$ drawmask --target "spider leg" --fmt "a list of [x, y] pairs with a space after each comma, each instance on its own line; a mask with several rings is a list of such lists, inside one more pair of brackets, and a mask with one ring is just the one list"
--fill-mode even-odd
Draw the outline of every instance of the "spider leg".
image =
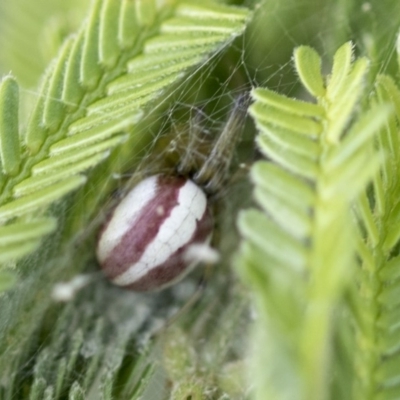
[[241, 135], [250, 99], [249, 93], [243, 93], [236, 100], [227, 122], [222, 132], [215, 143], [213, 149], [199, 171], [194, 175], [193, 179], [198, 185], [203, 187], [208, 194], [213, 194], [217, 192], [226, 179], [236, 144]]
[[206, 141], [204, 130], [204, 122], [205, 116], [203, 110], [196, 108], [194, 112], [194, 116], [190, 119], [190, 139], [186, 150], [182, 159], [179, 164], [177, 171], [180, 175], [187, 176], [191, 174], [196, 169], [199, 150]]

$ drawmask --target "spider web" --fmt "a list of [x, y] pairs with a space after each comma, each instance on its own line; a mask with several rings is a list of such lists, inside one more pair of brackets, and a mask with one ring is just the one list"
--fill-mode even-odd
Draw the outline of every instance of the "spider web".
[[[128, 398], [161, 399], [167, 397], [171, 381], [175, 384], [174, 390], [185, 390], [191, 395], [199, 387], [213, 398], [234, 398], [245, 394], [248, 389], [232, 382], [242, 370], [247, 347], [246, 328], [249, 321], [248, 299], [229, 268], [238, 239], [235, 229], [235, 217], [239, 210], [251, 202], [249, 184], [246, 179], [246, 167], [258, 156], [253, 146], [254, 128], [248, 120], [235, 156], [231, 182], [222, 189], [218, 205], [216, 246], [222, 255], [221, 265], [213, 267], [204, 291], [199, 291], [199, 283], [204, 275], [204, 269], [199, 269], [178, 285], [160, 293], [140, 294], [124, 291], [105, 282], [92, 257], [87, 257], [83, 267], [76, 268], [86, 274], [82, 284], [75, 280], [81, 273], [74, 274], [65, 286], [55, 286], [56, 292], [46, 293], [50, 297], [60, 296], [60, 290], [65, 290], [72, 296], [64, 305], [54, 301], [36, 335], [25, 349], [8, 348], [9, 354], [22, 353], [4, 376], [13, 376], [15, 381], [30, 387], [31, 392], [44, 381], [55, 388], [64, 367], [67, 385], [61, 391], [60, 398], [68, 398], [75, 387], [90, 387], [86, 398]], [[112, 207], [125, 192], [143, 177], [158, 173], [171, 173], [185, 150], [179, 143], [184, 143], [194, 121], [192, 116], [199, 112], [205, 135], [214, 138], [222, 130], [236, 97], [256, 86], [264, 86], [296, 98], [306, 97], [298, 82], [291, 59], [295, 47], [305, 44], [315, 47], [325, 60], [329, 60], [337, 47], [347, 40], [354, 40], [357, 52], [369, 56], [377, 73], [394, 68], [394, 44], [398, 21], [392, 18], [394, 5], [388, 1], [386, 8], [373, 2], [340, 3], [288, 0], [281, 2], [268, 2], [256, 5], [256, 15], [245, 34], [226, 51], [215, 55], [210, 64], [193, 72], [173, 93], [174, 101], [159, 112], [149, 127], [153, 139], [142, 153], [133, 154], [129, 165], [121, 165], [106, 178], [114, 183], [115, 191], [93, 217], [89, 226], [82, 226], [66, 246], [57, 262], [62, 269], [76, 263], [80, 252], [88, 252], [94, 245], [96, 233]], [[28, 72], [20, 67], [22, 59], [36, 60], [38, 52], [29, 36], [30, 51], [6, 52], [0, 58], [1, 75], [11, 70], [29, 87], [41, 72], [40, 65]], [[0, 45], [14, 43], [16, 28], [10, 28], [19, 21], [2, 0], [0, 6]], [[0, 398], [10, 399], [29, 398], [20, 386], [7, 393], [7, 384], [0, 378]], [[48, 20], [34, 37], [41, 37], [51, 24], [51, 15], [40, 15], [37, 20]], [[23, 97], [27, 104], [39, 94], [26, 88]], [[44, 52], [42, 67], [54, 54], [51, 46]], [[374, 32], [373, 20], [389, 21]], [[71, 10], [80, 14], [84, 6], [80, 1], [78, 7], [71, 2]], [[189, 308], [185, 306], [198, 293], [201, 299]], [[15, 6], [24, 11], [28, 0], [19, 0]], [[99, 189], [94, 185], [90, 190], [94, 193]]]

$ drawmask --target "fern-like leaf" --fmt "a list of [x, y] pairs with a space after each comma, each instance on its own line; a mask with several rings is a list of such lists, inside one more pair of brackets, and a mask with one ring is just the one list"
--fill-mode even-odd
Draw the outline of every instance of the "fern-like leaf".
[[[400, 393], [400, 365], [398, 329], [400, 318], [397, 308], [400, 290], [398, 244], [400, 237], [399, 198], [398, 167], [400, 163], [399, 145], [400, 91], [393, 79], [388, 76], [382, 75], [377, 77], [375, 102], [379, 104], [392, 103], [396, 112], [379, 131], [377, 147], [384, 159], [381, 169], [374, 176], [370, 190], [360, 196], [355, 210], [360, 226], [357, 250], [361, 261], [361, 267], [357, 272], [357, 286], [352, 288], [353, 305], [352, 310], [356, 323], [354, 360], [356, 375], [353, 385], [353, 394], [355, 399], [374, 398], [397, 398]], [[368, 349], [364, 348], [368, 342]]]
[[388, 119], [392, 108], [384, 104], [375, 106], [361, 116], [357, 117], [357, 103], [360, 98], [368, 66], [367, 61], [362, 58], [352, 62], [352, 46], [348, 42], [338, 50], [335, 56], [331, 76], [326, 80], [321, 74], [321, 58], [312, 48], [302, 46], [295, 50], [294, 57], [296, 69], [303, 85], [317, 99], [315, 104], [294, 100], [265, 89], [254, 89], [253, 96], [255, 102], [249, 109], [259, 131], [257, 142], [259, 149], [271, 161], [260, 161], [253, 166], [251, 174], [255, 187], [254, 197], [261, 208], [242, 212], [239, 219], [239, 228], [245, 239], [237, 265], [240, 272], [254, 289], [260, 313], [256, 328], [257, 342], [262, 339], [266, 344], [264, 349], [255, 349], [256, 361], [254, 373], [257, 377], [257, 398], [292, 399], [296, 398], [321, 399], [327, 397], [335, 358], [333, 342], [335, 321], [346, 289], [355, 270], [355, 228], [350, 219], [350, 206], [377, 173], [381, 160], [374, 147], [374, 137]]

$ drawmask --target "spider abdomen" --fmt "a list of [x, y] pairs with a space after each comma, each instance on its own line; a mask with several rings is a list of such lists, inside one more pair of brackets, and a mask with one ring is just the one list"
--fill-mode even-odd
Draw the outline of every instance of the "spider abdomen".
[[212, 234], [213, 224], [206, 197], [202, 189], [189, 179], [173, 176], [155, 175], [145, 179], [132, 189], [116, 208], [101, 232], [97, 248], [97, 257], [104, 272], [111, 281], [117, 285], [140, 291], [155, 290], [161, 289], [174, 283], [182, 277], [189, 271], [193, 263], [185, 257], [185, 253], [189, 246], [195, 243], [206, 243]]

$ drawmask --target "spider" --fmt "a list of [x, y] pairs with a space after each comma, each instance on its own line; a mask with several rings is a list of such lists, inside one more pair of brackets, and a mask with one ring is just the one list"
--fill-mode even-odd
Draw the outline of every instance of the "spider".
[[211, 239], [214, 227], [214, 223], [210, 203], [227, 181], [230, 164], [246, 113], [249, 99], [248, 94], [242, 94], [236, 99], [229, 117], [221, 133], [213, 143], [207, 157], [201, 166], [196, 171], [196, 161], [193, 156], [195, 148], [202, 142], [201, 129], [192, 129], [187, 151], [181, 159], [174, 175], [158, 174], [147, 177], [141, 181], [127, 194], [115, 208], [102, 230], [99, 237], [96, 252], [99, 263], [104, 273], [114, 284], [137, 291], [161, 290], [182, 279], [199, 261], [190, 255], [197, 248], [206, 248]]

